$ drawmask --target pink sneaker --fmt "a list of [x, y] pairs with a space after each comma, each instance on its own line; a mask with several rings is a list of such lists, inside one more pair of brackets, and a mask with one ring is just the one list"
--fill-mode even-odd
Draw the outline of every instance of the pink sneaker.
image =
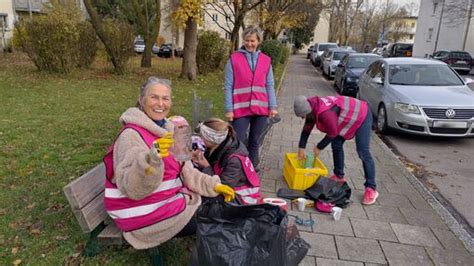
[[379, 194], [376, 190], [369, 187], [368, 186], [365, 190], [364, 196], [363, 197], [362, 204], [366, 205], [370, 205], [374, 204], [376, 200], [379, 195]]
[[346, 182], [344, 178], [345, 177], [340, 177], [334, 174], [329, 178], [339, 183], [342, 183]]

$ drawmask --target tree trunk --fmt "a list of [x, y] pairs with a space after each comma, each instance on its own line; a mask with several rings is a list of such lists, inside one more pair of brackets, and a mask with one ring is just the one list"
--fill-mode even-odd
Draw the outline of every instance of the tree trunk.
[[144, 51], [142, 55], [141, 62], [141, 67], [148, 68], [149, 68], [152, 66], [151, 62], [152, 48], [154, 43], [156, 39], [156, 37], [152, 39], [150, 35], [151, 34], [145, 34], [144, 38], [145, 42], [145, 47]]
[[94, 29], [99, 38], [102, 42], [109, 57], [114, 67], [114, 71], [118, 74], [123, 74], [125, 66], [120, 63], [120, 61], [115, 56], [111, 48], [111, 43], [103, 29], [102, 25], [102, 21], [99, 16], [95, 8], [90, 0], [84, 0], [84, 4], [89, 15]]
[[197, 23], [191, 18], [189, 18], [186, 23], [184, 45], [184, 52], [181, 72], [180, 77], [187, 78], [190, 80], [195, 80], [197, 71], [196, 55], [197, 45]]

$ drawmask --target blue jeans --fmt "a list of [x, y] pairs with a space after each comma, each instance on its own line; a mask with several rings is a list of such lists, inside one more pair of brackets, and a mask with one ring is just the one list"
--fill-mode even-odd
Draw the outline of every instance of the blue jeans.
[[[260, 137], [264, 130], [267, 124], [268, 116], [258, 116], [254, 115], [254, 116], [241, 117], [233, 121], [232, 125], [236, 132], [238, 138], [241, 142], [246, 143], [247, 148], [249, 153], [249, 157], [255, 167], [257, 167], [259, 160], [259, 143]], [[247, 132], [250, 124], [250, 128], [247, 141]]]
[[[364, 184], [365, 187], [376, 188], [375, 177], [375, 164], [370, 152], [369, 146], [371, 137], [372, 120], [373, 120], [371, 111], [369, 109], [367, 115], [361, 126], [357, 130], [355, 136], [356, 148], [358, 155], [362, 162], [365, 178], [366, 180]], [[344, 153], [343, 146], [345, 139], [338, 135], [332, 142], [333, 157], [334, 167], [334, 174], [340, 177], [344, 177]]]

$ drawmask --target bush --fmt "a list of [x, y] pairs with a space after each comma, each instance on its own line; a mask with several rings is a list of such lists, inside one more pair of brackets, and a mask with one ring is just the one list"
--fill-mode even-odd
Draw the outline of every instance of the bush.
[[89, 21], [85, 21], [78, 24], [77, 27], [79, 33], [79, 37], [77, 55], [77, 59], [76, 63], [78, 67], [83, 68], [88, 68], [93, 62], [97, 52], [98, 47], [97, 44], [97, 37], [95, 32], [92, 26]]
[[262, 52], [271, 57], [272, 62], [272, 66], [275, 68], [276, 64], [280, 63], [282, 55], [282, 48], [280, 42], [277, 40], [266, 40], [262, 42], [260, 49]]
[[198, 38], [197, 55], [196, 57], [198, 70], [200, 74], [205, 74], [213, 71], [223, 66], [224, 60], [227, 58], [228, 44], [225, 40], [221, 38], [217, 32], [211, 31], [204, 31], [200, 33]]
[[25, 52], [39, 70], [68, 73], [76, 64], [77, 46], [79, 35], [76, 29], [74, 22], [69, 19], [63, 12], [52, 12], [48, 15], [36, 16], [32, 21], [23, 21], [18, 24], [16, 29], [18, 44], [21, 50]]
[[134, 32], [133, 27], [129, 24], [125, 22], [114, 19], [105, 19], [103, 22], [103, 28], [106, 39], [110, 42], [110, 46], [112, 57], [107, 53], [109, 62], [111, 61], [117, 74], [123, 74], [125, 70], [127, 64], [130, 58], [133, 54], [134, 40]]
[[281, 51], [281, 55], [280, 62], [281, 64], [285, 64], [287, 61], [290, 55], [290, 48], [286, 47], [288, 46], [283, 46]]
[[46, 15], [35, 16], [31, 21], [27, 20], [23, 20], [16, 25], [14, 35], [14, 41], [16, 46], [26, 53], [40, 71], [47, 71], [65, 73], [70, 72], [72, 68], [79, 66], [84, 67], [89, 66], [92, 62], [96, 52], [96, 42], [95, 33], [90, 25], [85, 22], [80, 22], [77, 18], [77, 11], [56, 6]]

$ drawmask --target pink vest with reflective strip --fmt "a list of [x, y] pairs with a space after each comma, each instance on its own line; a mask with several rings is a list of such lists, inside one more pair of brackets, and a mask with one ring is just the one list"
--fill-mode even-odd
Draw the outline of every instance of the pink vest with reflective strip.
[[[260, 190], [260, 183], [259, 178], [256, 172], [250, 159], [246, 156], [241, 155], [237, 154], [233, 154], [228, 157], [227, 161], [233, 157], [239, 158], [242, 164], [244, 172], [250, 185], [245, 185], [233, 188], [236, 194], [240, 201], [244, 203], [244, 205], [248, 205], [255, 204], [259, 203], [261, 199]], [[214, 166], [214, 174], [219, 175], [223, 172], [223, 168], [219, 168], [219, 161]]]
[[[134, 200], [129, 198], [119, 190], [117, 186], [111, 182], [114, 176], [113, 151], [113, 143], [109, 148], [103, 160], [106, 168], [105, 192], [104, 203], [106, 211], [120, 229], [126, 232], [136, 230], [156, 223], [176, 215], [184, 210], [186, 206], [184, 195], [180, 192], [183, 188], [183, 183], [179, 177], [180, 167], [173, 155], [167, 157], [162, 159], [164, 164], [164, 174], [162, 182], [157, 189], [148, 196], [139, 200]], [[138, 132], [146, 144], [151, 147], [157, 136], [145, 129], [135, 124], [127, 124], [122, 128], [121, 133], [128, 128], [133, 129]]]
[[338, 134], [344, 138], [344, 139], [348, 140], [353, 138], [357, 130], [361, 125], [365, 119], [368, 111], [367, 103], [351, 97], [343, 96], [329, 96], [325, 97], [320, 97], [319, 106], [318, 110], [312, 112], [316, 118], [316, 122], [317, 128], [321, 131], [326, 133], [325, 125], [318, 122], [318, 115], [330, 109], [336, 104], [341, 110], [338, 119]]
[[254, 72], [253, 73], [244, 53], [236, 52], [231, 55], [231, 60], [233, 68], [234, 81], [233, 96], [233, 108], [234, 118], [236, 118], [253, 115], [263, 115], [268, 116], [269, 110], [268, 96], [266, 90], [266, 78], [271, 65], [271, 58], [261, 52], [258, 57]]

